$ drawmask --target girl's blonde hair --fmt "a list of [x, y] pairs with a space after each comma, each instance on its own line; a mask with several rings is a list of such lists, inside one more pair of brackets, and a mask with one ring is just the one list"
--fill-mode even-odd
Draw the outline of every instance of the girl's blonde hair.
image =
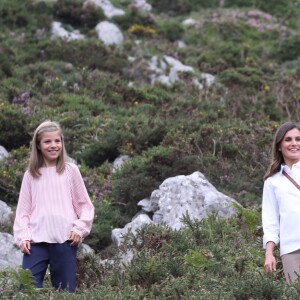
[[276, 132], [273, 140], [272, 151], [272, 160], [265, 175], [264, 176], [264, 180], [278, 172], [281, 168], [281, 164], [285, 163], [284, 162], [284, 159], [282, 153], [279, 149], [281, 143], [285, 136], [287, 132], [295, 128], [299, 130], [300, 132], [300, 127], [297, 123], [291, 122], [286, 122], [279, 127]]
[[43, 134], [47, 132], [59, 131], [61, 138], [62, 146], [62, 150], [57, 160], [56, 169], [57, 173], [62, 173], [65, 169], [65, 164], [68, 158], [64, 143], [64, 139], [60, 125], [56, 122], [48, 120], [41, 123], [36, 129], [34, 133], [30, 148], [29, 171], [33, 177], [37, 177], [41, 176], [39, 169], [44, 165], [44, 159], [42, 153], [38, 147], [41, 140]]

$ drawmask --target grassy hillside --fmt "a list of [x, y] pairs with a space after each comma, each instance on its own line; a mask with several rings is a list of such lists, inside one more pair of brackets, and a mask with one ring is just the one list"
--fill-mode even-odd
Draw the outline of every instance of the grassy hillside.
[[[59, 294], [47, 289], [38, 292], [30, 289], [18, 293], [18, 282], [29, 280], [24, 273], [10, 274], [14, 281], [6, 281], [6, 274], [0, 274], [3, 297], [33, 298], [104, 299], [297, 299], [298, 288], [286, 287], [280, 270], [273, 276], [267, 277], [262, 273], [263, 253], [261, 249], [260, 207], [263, 175], [269, 162], [272, 137], [278, 125], [287, 120], [300, 121], [299, 100], [300, 38], [299, 31], [300, 2], [291, 0], [257, 1], [235, 0], [216, 1], [200, 0], [174, 0], [148, 1], [152, 6], [152, 14], [140, 15], [130, 8], [130, 0], [113, 0], [112, 4], [125, 11], [125, 15], [108, 19], [102, 10], [93, 6], [83, 9], [83, 0], [34, 1], [30, 0], [1, 0], [0, 8], [0, 144], [10, 151], [10, 157], [0, 163], [0, 198], [14, 208], [17, 202], [20, 185], [27, 161], [29, 143], [34, 129], [42, 120], [49, 119], [59, 121], [64, 130], [68, 152], [78, 163], [97, 212], [93, 231], [86, 241], [96, 250], [96, 256], [80, 261], [79, 292], [77, 296]], [[124, 226], [137, 211], [136, 203], [149, 195], [165, 179], [171, 176], [192, 174], [196, 170], [200, 171], [222, 192], [235, 199], [244, 206], [240, 218], [227, 221], [212, 219], [200, 222], [190, 220], [186, 216], [187, 229], [174, 233], [168, 228], [146, 228], [140, 232], [141, 245], [129, 238], [127, 246], [140, 250], [132, 263], [123, 270], [111, 265], [97, 267], [97, 258], [110, 258], [116, 251], [110, 240], [111, 228]], [[148, 63], [153, 55], [161, 58], [165, 55], [171, 56], [194, 68], [199, 79], [202, 72], [216, 76], [216, 83], [201, 90], [194, 86], [191, 74], [182, 74], [180, 81], [171, 86], [150, 83]], [[95, 26], [105, 19], [116, 24], [124, 34], [123, 46], [105, 46], [97, 37]], [[67, 30], [78, 30], [86, 36], [84, 40], [68, 42], [51, 38], [51, 21], [61, 21]], [[133, 158], [118, 172], [112, 174], [112, 162], [120, 155], [128, 155]], [[195, 25], [186, 25], [184, 21], [193, 18]], [[11, 231], [11, 225], [1, 225], [2, 230]], [[179, 40], [185, 43], [185, 47], [178, 47]]]

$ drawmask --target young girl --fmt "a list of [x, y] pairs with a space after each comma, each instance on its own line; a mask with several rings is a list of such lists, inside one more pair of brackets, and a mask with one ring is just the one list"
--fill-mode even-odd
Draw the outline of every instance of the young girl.
[[56, 289], [65, 289], [71, 292], [75, 292], [76, 286], [76, 259], [77, 247], [84, 237], [88, 235], [91, 229], [94, 216], [94, 208], [89, 197], [78, 167], [72, 163], [68, 162], [62, 131], [58, 123], [49, 121], [45, 121], [38, 126], [32, 139], [29, 166], [23, 177], [14, 224], [14, 237], [22, 252], [24, 253], [22, 267], [31, 271], [36, 283], [36, 287], [42, 288], [46, 271], [49, 264], [50, 270], [51, 282]]

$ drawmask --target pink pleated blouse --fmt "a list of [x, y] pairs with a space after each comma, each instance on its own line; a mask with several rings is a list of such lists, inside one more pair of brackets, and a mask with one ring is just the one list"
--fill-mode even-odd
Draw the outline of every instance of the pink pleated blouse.
[[35, 243], [41, 242], [54, 243], [62, 243], [66, 241], [71, 231], [75, 232], [83, 238], [88, 235], [91, 229], [94, 216], [94, 207], [87, 192], [86, 188], [78, 167], [72, 163], [66, 163], [65, 171], [61, 174], [56, 173], [56, 167], [44, 167], [40, 168], [41, 177], [34, 178], [28, 170], [25, 172], [21, 186], [13, 229], [16, 244], [20, 245], [21, 241], [25, 240], [29, 240]]

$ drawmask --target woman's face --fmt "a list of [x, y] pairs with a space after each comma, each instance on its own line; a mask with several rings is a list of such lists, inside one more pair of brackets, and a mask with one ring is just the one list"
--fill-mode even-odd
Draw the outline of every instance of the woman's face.
[[296, 128], [294, 128], [287, 132], [284, 137], [280, 144], [279, 151], [283, 152], [282, 153], [285, 164], [289, 166], [291, 168], [293, 164], [297, 163], [300, 159], [300, 131]]

